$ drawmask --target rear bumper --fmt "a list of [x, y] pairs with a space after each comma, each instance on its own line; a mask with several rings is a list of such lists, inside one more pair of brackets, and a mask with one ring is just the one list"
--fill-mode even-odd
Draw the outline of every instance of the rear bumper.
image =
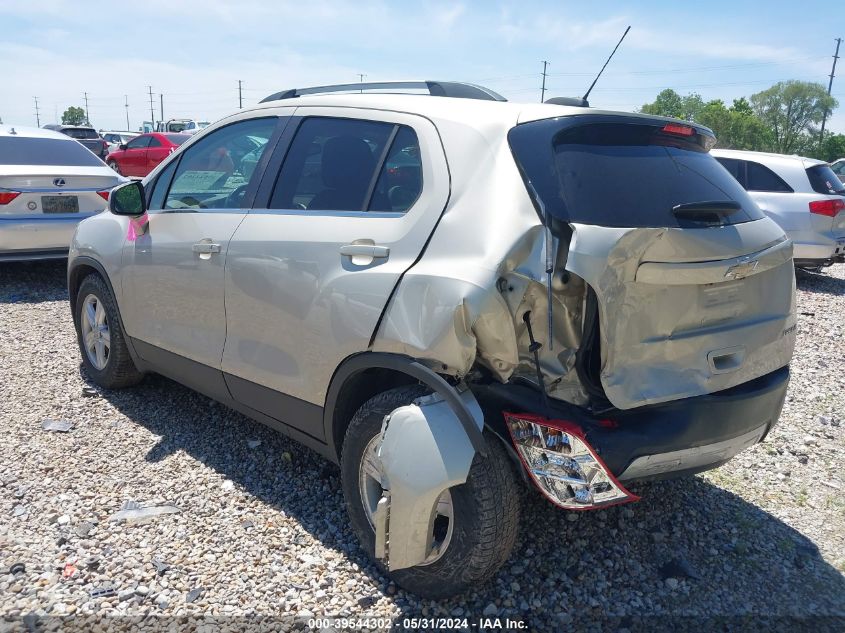
[[32, 216], [24, 217], [0, 218], [0, 259], [7, 260], [45, 258], [30, 256], [34, 254], [56, 251], [63, 251], [66, 256], [76, 227], [81, 221], [96, 214], [90, 213], [36, 217]]
[[804, 236], [793, 241], [793, 256], [797, 266], [808, 266], [829, 265], [835, 262], [845, 261], [845, 234], [814, 234], [811, 239]]
[[[657, 479], [695, 473], [717, 467], [744, 449], [762, 440], [778, 420], [785, 399], [789, 376], [788, 366], [728, 390], [691, 398], [594, 416], [580, 408], [560, 401], [551, 401], [551, 417], [574, 422], [584, 430], [586, 440], [596, 451], [610, 472], [622, 481]], [[543, 409], [536, 390], [529, 386], [493, 384], [472, 388], [484, 410], [487, 423], [504, 439], [509, 437], [502, 421], [502, 411], [514, 411], [543, 414]]]

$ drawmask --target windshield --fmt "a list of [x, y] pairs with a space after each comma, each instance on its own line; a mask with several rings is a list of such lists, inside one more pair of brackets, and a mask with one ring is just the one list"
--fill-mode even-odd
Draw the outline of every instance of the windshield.
[[0, 142], [0, 165], [75, 166], [103, 166], [103, 162], [89, 150], [75, 141], [44, 138], [27, 138], [1, 137]]
[[806, 169], [809, 180], [814, 191], [824, 194], [845, 194], [845, 186], [828, 164], [820, 164]]
[[510, 147], [526, 178], [534, 187], [547, 212], [565, 221], [614, 227], [676, 227], [698, 222], [733, 224], [763, 218], [763, 214], [740, 185], [705, 149], [706, 137], [693, 127], [681, 124], [669, 126], [664, 122], [630, 118], [587, 115], [526, 123], [513, 128], [509, 134]]

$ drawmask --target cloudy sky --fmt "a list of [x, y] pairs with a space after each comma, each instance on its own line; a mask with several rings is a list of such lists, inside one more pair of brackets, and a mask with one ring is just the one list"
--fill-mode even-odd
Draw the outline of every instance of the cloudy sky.
[[[282, 88], [357, 81], [361, 72], [367, 80], [420, 78], [461, 80], [484, 84], [512, 100], [539, 101], [542, 60], [549, 60], [548, 95], [582, 95], [627, 25], [633, 28], [589, 100], [598, 107], [633, 111], [666, 87], [726, 100], [755, 93], [781, 80], [798, 79], [827, 83], [836, 37], [845, 36], [845, 14], [828, 2], [771, 0], [760, 4], [711, 0], [695, 8], [677, 0], [627, 3], [530, 1], [514, 2], [413, 2], [241, 0], [169, 0], [123, 1], [0, 0], [0, 116], [5, 124], [35, 125], [35, 95], [39, 100], [42, 124], [54, 122], [68, 105], [84, 105], [83, 92], [88, 92], [90, 121], [98, 128], [125, 129], [127, 98], [130, 129], [150, 119], [149, 85], [152, 89], [157, 119], [163, 93], [165, 117], [218, 118], [238, 108], [238, 80], [242, 80], [245, 107]], [[831, 129], [845, 133], [845, 66], [842, 62], [833, 92], [843, 105], [833, 116]]]

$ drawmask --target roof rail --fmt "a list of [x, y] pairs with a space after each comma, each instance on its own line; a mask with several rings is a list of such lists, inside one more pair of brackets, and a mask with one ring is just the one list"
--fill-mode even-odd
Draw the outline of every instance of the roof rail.
[[507, 101], [504, 97], [487, 88], [473, 84], [461, 82], [445, 81], [415, 80], [413, 81], [390, 81], [342, 84], [301, 88], [284, 90], [273, 94], [261, 100], [261, 103], [294, 98], [306, 95], [342, 92], [359, 92], [375, 90], [392, 92], [402, 90], [427, 90], [430, 96], [435, 96], [498, 101]]

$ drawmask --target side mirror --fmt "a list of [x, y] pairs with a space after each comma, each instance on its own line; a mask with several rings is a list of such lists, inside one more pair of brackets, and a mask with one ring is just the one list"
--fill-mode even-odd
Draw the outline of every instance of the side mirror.
[[122, 142], [119, 146], [119, 149], [122, 150], [126, 150], [127, 148], [127, 144], [123, 143]]
[[141, 216], [147, 211], [143, 184], [139, 181], [131, 181], [113, 189], [109, 198], [109, 210], [112, 214], [127, 216]]

